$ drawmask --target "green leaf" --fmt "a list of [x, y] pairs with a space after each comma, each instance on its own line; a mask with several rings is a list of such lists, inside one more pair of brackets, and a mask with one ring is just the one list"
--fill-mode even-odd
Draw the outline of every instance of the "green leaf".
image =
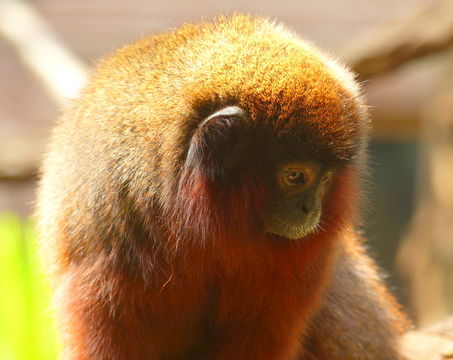
[[58, 348], [56, 338], [54, 322], [49, 309], [50, 291], [38, 261], [37, 249], [32, 225], [28, 222], [24, 222], [16, 215], [9, 213], [2, 213], [0, 217], [0, 328], [0, 360], [52, 360], [57, 358]]

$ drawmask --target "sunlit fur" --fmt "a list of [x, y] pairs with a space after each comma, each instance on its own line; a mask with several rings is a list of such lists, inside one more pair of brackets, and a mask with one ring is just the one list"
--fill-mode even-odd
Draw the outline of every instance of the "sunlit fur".
[[[55, 299], [64, 347], [63, 359], [145, 359], [288, 360], [296, 358], [326, 360], [394, 360], [399, 359], [395, 344], [406, 323], [356, 239], [357, 213], [368, 128], [367, 112], [350, 73], [283, 27], [261, 18], [238, 15], [210, 22], [184, 26], [168, 33], [146, 37], [117, 51], [99, 64], [79, 99], [67, 109], [56, 127], [43, 167], [37, 211], [41, 240], [55, 289]], [[331, 187], [324, 197], [321, 216], [315, 230], [300, 239], [287, 239], [267, 233], [263, 221], [275, 195], [268, 181], [272, 161], [278, 161], [278, 152], [296, 158], [302, 155], [334, 171]], [[207, 118], [229, 105], [243, 109], [245, 118]], [[231, 147], [231, 154], [222, 150]]]

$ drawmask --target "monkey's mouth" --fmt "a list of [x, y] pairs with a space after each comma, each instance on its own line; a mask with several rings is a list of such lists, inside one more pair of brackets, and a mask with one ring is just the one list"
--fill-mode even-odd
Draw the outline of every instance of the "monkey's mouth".
[[286, 222], [276, 218], [274, 218], [266, 225], [265, 230], [268, 233], [280, 236], [286, 238], [294, 240], [303, 238], [309, 234], [314, 232], [319, 229], [320, 217], [320, 212], [315, 214], [311, 214], [303, 219], [303, 221], [297, 224], [290, 224]]

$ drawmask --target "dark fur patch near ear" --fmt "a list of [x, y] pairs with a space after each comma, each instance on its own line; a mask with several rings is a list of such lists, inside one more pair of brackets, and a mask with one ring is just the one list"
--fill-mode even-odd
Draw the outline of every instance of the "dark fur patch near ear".
[[227, 178], [229, 174], [241, 161], [242, 156], [245, 152], [246, 144], [246, 135], [248, 127], [246, 120], [245, 112], [237, 106], [230, 106], [216, 112], [202, 121], [193, 134], [188, 151], [185, 164], [186, 169], [197, 169], [209, 180], [223, 180]]

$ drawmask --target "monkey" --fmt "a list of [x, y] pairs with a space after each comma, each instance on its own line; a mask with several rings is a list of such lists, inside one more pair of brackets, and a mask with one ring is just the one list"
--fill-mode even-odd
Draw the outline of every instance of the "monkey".
[[69, 105], [56, 125], [42, 166], [36, 212], [41, 247], [50, 274], [63, 346], [62, 359], [83, 360], [119, 359], [182, 360], [198, 359], [313, 360], [402, 360], [397, 342], [410, 323], [385, 286], [372, 260], [366, 255], [360, 233], [360, 205], [370, 123], [363, 95], [350, 71], [283, 26], [259, 16], [234, 14], [147, 36], [116, 51], [98, 64], [81, 96]]

